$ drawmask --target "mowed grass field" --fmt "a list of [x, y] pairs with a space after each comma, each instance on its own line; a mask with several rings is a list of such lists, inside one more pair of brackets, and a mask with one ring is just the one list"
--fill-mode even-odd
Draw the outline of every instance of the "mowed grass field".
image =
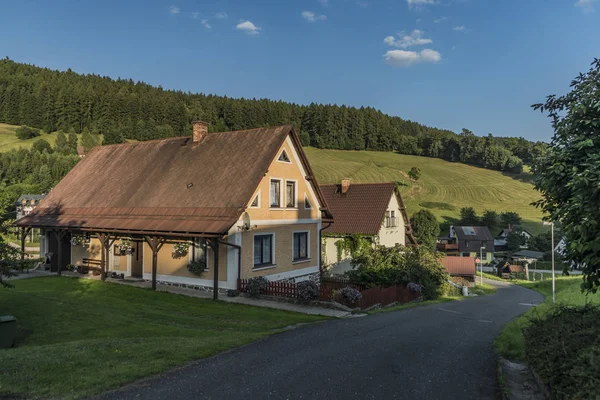
[[38, 140], [43, 139], [47, 141], [53, 146], [56, 138], [56, 133], [47, 134], [43, 133], [38, 137], [26, 140], [20, 140], [15, 136], [15, 132], [18, 126], [0, 123], [0, 152], [6, 152], [14, 149], [23, 148], [29, 148]]
[[[409, 216], [421, 209], [427, 209], [434, 213], [441, 222], [455, 223], [459, 217], [460, 208], [472, 206], [480, 216], [486, 208], [499, 212], [514, 211], [520, 213], [525, 228], [535, 234], [547, 229], [541, 224], [542, 212], [529, 204], [540, 198], [540, 194], [534, 190], [533, 185], [524, 181], [520, 177], [459, 163], [454, 163], [434, 158], [404, 155], [388, 152], [325, 150], [308, 147], [305, 150], [319, 183], [324, 184], [339, 183], [342, 178], [349, 178], [355, 183], [400, 181], [404, 184], [401, 191]], [[408, 177], [408, 171], [413, 167], [419, 167], [423, 173], [417, 182], [412, 182]]]
[[[459, 216], [460, 207], [472, 206], [481, 215], [486, 208], [498, 211], [516, 211], [522, 216], [525, 228], [534, 234], [546, 230], [541, 221], [542, 213], [529, 204], [540, 197], [531, 184], [523, 181], [520, 177], [459, 163], [453, 163], [434, 158], [404, 155], [388, 152], [327, 150], [307, 147], [305, 150], [320, 184], [339, 183], [342, 178], [349, 178], [355, 183], [385, 182], [399, 181], [405, 184], [401, 191], [410, 216], [422, 208], [432, 211], [441, 222], [455, 223]], [[14, 134], [18, 126], [0, 123], [0, 153], [21, 147], [30, 148], [36, 140], [45, 139], [53, 146], [57, 133], [43, 134], [39, 137], [27, 140], [18, 140]], [[422, 170], [422, 177], [416, 182], [411, 182], [407, 174], [414, 165]]]

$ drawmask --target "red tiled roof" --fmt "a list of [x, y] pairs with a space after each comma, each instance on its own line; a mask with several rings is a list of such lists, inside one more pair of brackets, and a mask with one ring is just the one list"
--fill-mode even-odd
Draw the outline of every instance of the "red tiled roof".
[[227, 231], [239, 218], [284, 141], [289, 135], [298, 148], [298, 152], [323, 207], [326, 206], [295, 132], [290, 125], [231, 132], [209, 133], [201, 143], [193, 145], [191, 136], [95, 147], [66, 175], [31, 214], [17, 222], [22, 226], [63, 227], [116, 230], [171, 232], [205, 234], [221, 234]]
[[476, 271], [475, 260], [473, 257], [468, 257], [448, 256], [442, 259], [442, 264], [447, 271], [451, 275], [475, 275]]
[[[354, 234], [373, 235], [378, 234], [391, 198], [395, 192], [395, 182], [383, 183], [351, 184], [347, 192], [342, 195], [340, 185], [321, 185], [320, 187], [329, 209], [333, 216], [335, 222], [324, 230], [325, 233], [334, 234], [350, 235]], [[400, 197], [398, 198], [405, 223], [409, 223]], [[407, 235], [413, 244], [412, 233], [408, 224]]]

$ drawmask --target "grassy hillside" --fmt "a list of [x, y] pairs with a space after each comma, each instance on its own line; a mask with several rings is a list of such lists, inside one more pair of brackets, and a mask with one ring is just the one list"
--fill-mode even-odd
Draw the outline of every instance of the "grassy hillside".
[[[517, 211], [523, 218], [525, 227], [533, 233], [545, 230], [541, 223], [541, 213], [529, 204], [540, 197], [530, 183], [525, 182], [528, 176], [527, 172], [517, 176], [458, 163], [453, 163], [434, 158], [404, 155], [386, 152], [325, 150], [308, 147], [305, 150], [320, 184], [337, 183], [343, 178], [349, 178], [356, 183], [400, 181], [404, 183], [402, 194], [410, 215], [422, 208], [430, 209], [442, 222], [455, 223], [461, 207], [473, 206], [480, 215], [486, 208], [498, 211]], [[39, 137], [27, 140], [20, 140], [15, 137], [16, 125], [0, 124], [0, 153], [21, 147], [28, 148], [36, 141], [43, 138], [53, 145], [57, 134], [43, 134]], [[408, 170], [414, 166], [419, 167], [423, 173], [420, 180], [415, 183], [411, 182], [407, 175]]]
[[43, 133], [38, 137], [26, 140], [22, 140], [18, 139], [15, 135], [15, 131], [18, 127], [18, 126], [0, 123], [0, 152], [5, 152], [22, 147], [23, 148], [28, 148], [32, 146], [34, 142], [38, 140], [43, 139], [47, 141], [53, 146], [56, 138], [56, 133], [47, 134]]
[[[542, 213], [529, 203], [539, 198], [539, 193], [534, 190], [532, 184], [526, 182], [527, 175], [511, 176], [499, 172], [433, 158], [395, 154], [388, 152], [324, 150], [313, 148], [305, 148], [306, 152], [320, 184], [338, 183], [342, 178], [350, 178], [354, 183], [400, 181], [406, 184], [401, 191], [410, 216], [421, 208], [429, 209], [443, 222], [455, 223], [461, 207], [473, 206], [480, 215], [486, 208], [498, 211], [517, 211], [522, 217], [526, 228], [534, 233], [545, 230], [541, 223]], [[422, 176], [416, 183], [412, 183], [406, 174], [414, 165], [422, 170]]]

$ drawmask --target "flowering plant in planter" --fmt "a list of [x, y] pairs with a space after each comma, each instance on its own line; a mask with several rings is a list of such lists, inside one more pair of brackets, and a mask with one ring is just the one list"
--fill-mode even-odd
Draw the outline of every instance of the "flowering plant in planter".
[[340, 288], [339, 293], [343, 300], [344, 300], [349, 303], [353, 304], [357, 302], [361, 299], [362, 295], [360, 291], [354, 288], [350, 287], [345, 287], [341, 289]]
[[80, 246], [78, 245], [85, 246], [88, 244], [88, 243], [83, 235], [73, 235], [71, 238], [71, 244], [75, 246]]
[[416, 283], [411, 282], [409, 283], [408, 283], [407, 287], [412, 294], [418, 293], [422, 293], [423, 289], [424, 288], [420, 285]]
[[119, 245], [119, 249], [127, 254], [131, 254], [133, 249], [132, 244], [130, 239], [121, 239]]
[[182, 243], [177, 243], [173, 245], [172, 254], [172, 258], [177, 259], [182, 258], [188, 255], [190, 244], [191, 243], [185, 242], [180, 242]]
[[188, 265], [188, 270], [192, 273], [196, 275], [201, 275], [206, 269], [206, 260], [204, 258], [194, 261], [189, 264]]

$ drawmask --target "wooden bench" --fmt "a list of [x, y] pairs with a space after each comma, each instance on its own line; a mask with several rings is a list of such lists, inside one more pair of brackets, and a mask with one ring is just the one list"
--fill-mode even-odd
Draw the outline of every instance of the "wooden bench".
[[101, 265], [101, 260], [96, 259], [84, 258], [83, 257], [82, 261], [87, 267], [94, 266], [100, 267]]

